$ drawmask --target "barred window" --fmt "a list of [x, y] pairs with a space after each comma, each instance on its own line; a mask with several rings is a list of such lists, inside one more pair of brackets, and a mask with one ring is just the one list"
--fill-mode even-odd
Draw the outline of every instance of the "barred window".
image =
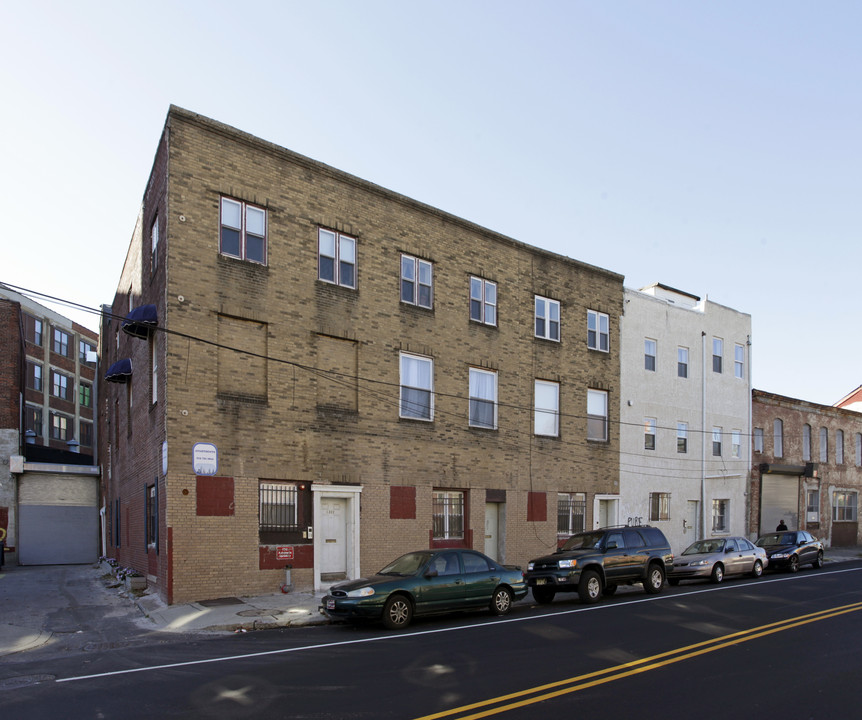
[[649, 499], [650, 503], [650, 522], [670, 520], [670, 493], [658, 492], [650, 493]]
[[434, 491], [433, 496], [433, 506], [432, 510], [433, 520], [433, 539], [438, 540], [459, 540], [464, 538], [464, 493], [460, 491]]
[[311, 512], [310, 491], [305, 484], [284, 482], [261, 482], [259, 486], [259, 529], [261, 542], [271, 544], [282, 542], [297, 542], [307, 539], [307, 531], [311, 521]]
[[586, 497], [584, 493], [558, 493], [558, 521], [557, 534], [560, 536], [568, 536], [585, 530]]

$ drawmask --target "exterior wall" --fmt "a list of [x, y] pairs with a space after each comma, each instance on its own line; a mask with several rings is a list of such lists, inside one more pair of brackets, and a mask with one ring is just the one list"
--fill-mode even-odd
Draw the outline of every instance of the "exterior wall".
[[[358, 573], [373, 573], [396, 554], [432, 543], [432, 493], [436, 488], [466, 491], [468, 519], [464, 544], [484, 550], [485, 499], [505, 502], [503, 562], [521, 563], [556, 546], [557, 492], [586, 492], [588, 509], [596, 495], [618, 494], [619, 318], [622, 306], [622, 276], [530, 247], [212, 121], [172, 108], [112, 311], [117, 316], [143, 301], [158, 304], [160, 329], [156, 334], [164, 392], [155, 404], [140, 400], [149, 390], [145, 342], [120, 335], [118, 352], [107, 355], [133, 358], [131, 431], [123, 386], [112, 387], [106, 404], [111, 472], [109, 494], [117, 492], [133, 517], [143, 518], [144, 486], [159, 476], [160, 541], [157, 568], [135, 548], [144, 545], [134, 519], [126, 524], [132, 549], [116, 548], [126, 563], [149, 562], [150, 578], [170, 602], [272, 590], [284, 581], [284, 562], [276, 561], [275, 548], [259, 542], [259, 480], [290, 481], [322, 493], [353, 492], [359, 505]], [[219, 255], [219, 205], [221, 196], [255, 204], [267, 210], [269, 256], [264, 266]], [[434, 358], [434, 422], [399, 419], [399, 358], [402, 351]], [[338, 230], [357, 239], [357, 291], [317, 280], [317, 228]], [[498, 379], [497, 430], [468, 427], [468, 368], [494, 369]], [[401, 253], [433, 262], [433, 311], [399, 302]], [[533, 435], [533, 386], [536, 378], [560, 382], [560, 438]], [[469, 281], [471, 274], [498, 283], [498, 324], [492, 328], [469, 320]], [[293, 582], [298, 587], [321, 583], [315, 563], [323, 547], [316, 527], [294, 547]], [[609, 393], [609, 441], [587, 442], [587, 388]], [[561, 342], [534, 337], [534, 295], [561, 302]], [[154, 203], [161, 203], [166, 221], [159, 240], [167, 254], [155, 277], [147, 278], [149, 217]], [[611, 352], [591, 352], [585, 345], [588, 308], [610, 315]], [[197, 476], [192, 466], [192, 448], [203, 441], [218, 448], [217, 478]], [[169, 153], [166, 194], [157, 192], [165, 151]], [[167, 475], [160, 475], [161, 440], [167, 440]], [[231, 493], [221, 512], [217, 493]]]
[[0, 356], [0, 529], [5, 532], [4, 548], [9, 548], [9, 552], [4, 552], [6, 562], [14, 562], [17, 531], [17, 512], [16, 485], [10, 469], [10, 457], [20, 453], [20, 439], [19, 430], [23, 379], [22, 372], [22, 345], [20, 331], [20, 304], [0, 296], [0, 347], [4, 348]]
[[[763, 452], [754, 452], [750, 488], [751, 503], [750, 530], [754, 533], [774, 530], [774, 518], [768, 517], [762, 501], [762, 487], [764, 476], [780, 477], [797, 486], [797, 518], [799, 529], [806, 529], [829, 545], [859, 545], [862, 541], [858, 519], [833, 521], [833, 505], [836, 492], [860, 493], [862, 488], [862, 413], [754, 390], [753, 395], [753, 427], [763, 432]], [[809, 516], [807, 509], [807, 495], [809, 490], [815, 491], [819, 500], [819, 517]], [[781, 420], [783, 428], [782, 452], [776, 455], [775, 420]], [[810, 457], [806, 457], [803, 448], [803, 428], [807, 423], [811, 428]], [[820, 428], [826, 428], [828, 441], [826, 462], [821, 462]], [[839, 462], [836, 453], [836, 439], [839, 429], [844, 435], [843, 462]]]
[[[746, 535], [748, 513], [746, 495], [749, 461], [750, 413], [750, 315], [686, 294], [653, 285], [647, 292], [626, 289], [622, 330], [620, 478], [621, 522], [652, 524], [662, 529], [677, 554], [697, 539], [714, 535], [712, 524], [712, 500], [729, 499], [729, 522], [725, 534]], [[670, 511], [668, 520], [650, 519], [650, 493], [670, 493]], [[721, 374], [713, 371], [712, 350], [713, 336], [724, 340], [724, 354]], [[645, 369], [644, 343], [646, 338], [656, 341], [655, 371]], [[645, 449], [645, 418], [656, 420], [655, 450]], [[687, 453], [677, 452], [677, 423], [688, 423]], [[734, 347], [737, 343], [745, 348], [743, 378], [735, 377]], [[689, 348], [688, 377], [678, 376], [678, 347]], [[713, 455], [712, 428], [723, 428], [721, 457]], [[732, 455], [731, 431], [739, 430], [741, 442], [738, 458]]]

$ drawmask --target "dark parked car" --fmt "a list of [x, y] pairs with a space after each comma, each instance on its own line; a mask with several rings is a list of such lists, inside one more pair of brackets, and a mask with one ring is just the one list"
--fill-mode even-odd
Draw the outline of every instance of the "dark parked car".
[[768, 533], [757, 539], [756, 545], [763, 548], [768, 553], [770, 569], [788, 569], [792, 572], [798, 571], [800, 565], [809, 564], [816, 568], [822, 567], [824, 553], [822, 543], [806, 531], [798, 530], [794, 531], [784, 531]]
[[766, 551], [742, 537], [727, 537], [700, 540], [690, 545], [681, 555], [674, 558], [673, 569], [667, 578], [670, 585], [678, 585], [681, 580], [710, 578], [713, 583], [721, 583], [725, 576], [736, 574], [750, 574], [754, 577], [760, 577], [769, 563]]
[[389, 629], [405, 628], [416, 615], [485, 607], [498, 616], [510, 612], [513, 602], [527, 594], [522, 568], [512, 565], [502, 565], [476, 551], [463, 549], [415, 551], [400, 557], [369, 578], [334, 584], [322, 602], [321, 611], [331, 618], [349, 620], [379, 620]]
[[620, 584], [642, 583], [646, 593], [658, 593], [662, 590], [666, 576], [673, 566], [673, 556], [668, 541], [660, 529], [650, 526], [606, 528], [574, 534], [553, 554], [530, 561], [525, 577], [536, 601], [543, 604], [552, 602], [557, 592], [577, 592], [584, 603], [597, 602], [604, 595], [612, 595]]

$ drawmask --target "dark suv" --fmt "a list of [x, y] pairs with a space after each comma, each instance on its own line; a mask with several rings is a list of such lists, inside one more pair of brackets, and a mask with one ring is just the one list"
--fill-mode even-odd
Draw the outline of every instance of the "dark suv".
[[660, 529], [650, 526], [605, 528], [573, 535], [553, 554], [530, 561], [524, 577], [536, 601], [543, 604], [550, 603], [558, 592], [577, 592], [584, 603], [596, 603], [603, 595], [612, 595], [619, 584], [642, 583], [647, 593], [661, 593], [668, 571], [673, 567], [673, 556], [668, 541]]

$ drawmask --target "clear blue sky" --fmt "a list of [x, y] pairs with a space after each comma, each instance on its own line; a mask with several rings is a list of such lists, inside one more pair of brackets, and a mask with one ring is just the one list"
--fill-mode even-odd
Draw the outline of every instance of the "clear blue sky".
[[[736, 0], [721, 2], [596, 0], [563, 2], [378, 1], [324, 2], [88, 2], [0, 0], [0, 243], [0, 280], [94, 307], [112, 300], [166, 113], [172, 102], [528, 243], [621, 273], [628, 288], [659, 281], [751, 314], [754, 387], [829, 405], [862, 383], [858, 277], [862, 262], [862, 3], [854, 1]], [[95, 329], [97, 318], [59, 310]]]

